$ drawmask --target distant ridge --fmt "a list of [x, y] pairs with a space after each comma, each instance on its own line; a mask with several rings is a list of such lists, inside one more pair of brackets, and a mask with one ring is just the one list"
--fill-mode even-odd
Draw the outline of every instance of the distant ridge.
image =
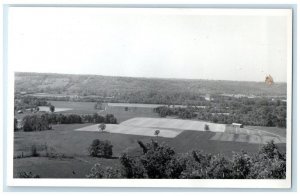
[[76, 94], [81, 95], [85, 94], [92, 95], [101, 95], [104, 93], [108, 94], [129, 93], [134, 93], [146, 91], [149, 92], [174, 92], [181, 93], [204, 94], [238, 94], [262, 96], [286, 96], [287, 87], [286, 83], [275, 83], [270, 86], [266, 85], [264, 81], [260, 82], [212, 80], [196, 79], [150, 78], [115, 76], [88, 75], [68, 74], [46, 73], [19, 72], [15, 72], [15, 91], [42, 92], [48, 92], [62, 94]]

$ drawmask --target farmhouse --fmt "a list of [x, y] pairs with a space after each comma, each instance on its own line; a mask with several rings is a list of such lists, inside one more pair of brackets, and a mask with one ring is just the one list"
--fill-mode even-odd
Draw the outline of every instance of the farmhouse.
[[234, 127], [243, 128], [243, 124], [237, 123], [232, 123], [233, 128]]

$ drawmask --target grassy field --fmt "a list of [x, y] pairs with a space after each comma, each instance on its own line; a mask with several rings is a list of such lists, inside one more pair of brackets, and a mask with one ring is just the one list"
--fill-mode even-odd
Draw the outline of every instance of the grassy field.
[[114, 159], [102, 159], [89, 157], [79, 158], [81, 157], [71, 158], [63, 158], [59, 159], [55, 158], [39, 157], [29, 157], [31, 158], [14, 159], [14, 177], [18, 177], [18, 172], [26, 172], [30, 171], [34, 174], [38, 174], [42, 178], [83, 178], [87, 175], [94, 164], [100, 162], [105, 167], [109, 166], [116, 167], [120, 166], [119, 162]]
[[[19, 171], [32, 172], [46, 178], [84, 178], [92, 166], [96, 163], [100, 163], [104, 166], [118, 167], [120, 163], [118, 159], [109, 159], [93, 158], [88, 155], [88, 147], [94, 139], [109, 140], [113, 145], [113, 156], [117, 157], [125, 152], [130, 154], [132, 153], [141, 152], [137, 140], [148, 142], [154, 137], [113, 133], [108, 133], [80, 131], [73, 130], [88, 126], [85, 124], [73, 124], [71, 125], [57, 125], [53, 126], [53, 130], [38, 132], [15, 132], [14, 153], [14, 158], [22, 155], [25, 157], [31, 154], [31, 146], [36, 145], [41, 157], [33, 157], [14, 159], [14, 175], [16, 178]], [[163, 142], [174, 148], [176, 152], [185, 153], [197, 149], [207, 153], [221, 153], [228, 157], [232, 156], [233, 151], [238, 152], [244, 150], [250, 153], [256, 153], [261, 144], [233, 141], [210, 140], [215, 137], [216, 133], [207, 131], [184, 131], [174, 138], [168, 138], [158, 137], [158, 142]], [[43, 157], [46, 151], [59, 155], [55, 158]], [[285, 152], [285, 143], [278, 144], [281, 151]], [[233, 135], [233, 138], [240, 137], [237, 135]]]
[[95, 103], [93, 102], [82, 102], [64, 101], [50, 101], [51, 104], [55, 106], [55, 108], [67, 108], [70, 110], [62, 111], [60, 112], [62, 113], [66, 113], [87, 114], [91, 114], [99, 112], [99, 110], [96, 110], [94, 107]]

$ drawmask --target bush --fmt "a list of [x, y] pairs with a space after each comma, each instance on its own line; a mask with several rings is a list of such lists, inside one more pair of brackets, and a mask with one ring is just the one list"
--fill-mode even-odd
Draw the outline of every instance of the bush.
[[98, 139], [94, 139], [92, 143], [88, 149], [89, 153], [90, 156], [97, 157], [111, 158], [113, 154], [112, 150], [113, 146], [110, 141], [106, 140], [105, 141], [101, 141]]

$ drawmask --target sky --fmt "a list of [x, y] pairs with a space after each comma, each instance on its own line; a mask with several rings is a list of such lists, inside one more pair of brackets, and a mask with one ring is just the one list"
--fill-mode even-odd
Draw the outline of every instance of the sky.
[[285, 10], [275, 11], [257, 10], [253, 11], [237, 10], [161, 9], [73, 8], [36, 8], [29, 8], [14, 7], [9, 9], [8, 20], [8, 64], [14, 71], [80, 74], [88, 74], [116, 76], [198, 79], [252, 81], [264, 81], [266, 75], [270, 74], [276, 82], [287, 82], [287, 66], [291, 59], [289, 55], [291, 51], [290, 39], [289, 12]]

